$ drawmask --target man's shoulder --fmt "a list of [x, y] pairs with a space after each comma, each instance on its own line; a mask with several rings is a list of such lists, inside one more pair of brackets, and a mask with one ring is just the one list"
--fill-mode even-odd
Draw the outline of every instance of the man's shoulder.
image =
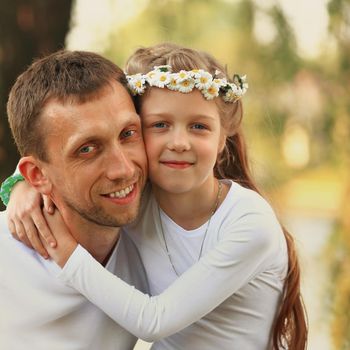
[[7, 214], [6, 210], [0, 212], [0, 242], [13, 238], [12, 237], [8, 227], [7, 220]]
[[14, 260], [13, 256], [18, 256], [18, 254], [23, 254], [32, 256], [37, 254], [33, 250], [28, 248], [22, 243], [13, 238], [11, 233], [8, 227], [7, 220], [7, 211], [1, 211], [0, 214], [0, 256], [1, 262], [8, 258]]

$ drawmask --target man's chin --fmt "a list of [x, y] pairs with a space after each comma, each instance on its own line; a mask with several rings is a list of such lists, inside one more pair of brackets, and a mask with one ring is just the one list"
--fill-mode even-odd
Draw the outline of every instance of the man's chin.
[[114, 208], [113, 210], [101, 209], [103, 208], [97, 209], [93, 209], [87, 212], [85, 211], [80, 211], [79, 214], [86, 219], [96, 224], [101, 226], [114, 227], [120, 227], [129, 224], [135, 220], [138, 215], [139, 205], [129, 208]]
[[122, 205], [110, 203], [103, 202], [103, 209], [101, 205], [100, 218], [101, 216], [101, 225], [103, 221], [107, 226], [116, 226], [120, 227], [131, 223], [137, 218], [139, 211], [141, 199], [141, 193], [139, 193], [137, 188], [132, 202], [126, 205]]
[[132, 205], [124, 206], [112, 205], [104, 200], [100, 201], [89, 206], [85, 206], [74, 201], [69, 198], [64, 198], [62, 203], [63, 210], [67, 216], [68, 221], [70, 219], [74, 221], [83, 219], [87, 224], [92, 224], [107, 227], [120, 227], [128, 224], [135, 220], [138, 214], [140, 202], [140, 198], [135, 198]]
[[93, 214], [89, 213], [84, 213], [80, 212], [80, 214], [83, 218], [91, 223], [92, 223], [99, 226], [112, 227], [120, 227], [128, 224], [135, 220], [136, 216], [138, 216], [132, 213], [128, 213], [121, 215], [113, 215], [105, 213], [98, 213]]

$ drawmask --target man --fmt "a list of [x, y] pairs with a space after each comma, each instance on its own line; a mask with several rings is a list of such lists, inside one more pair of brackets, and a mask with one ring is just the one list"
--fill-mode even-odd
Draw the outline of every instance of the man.
[[[136, 217], [146, 176], [146, 161], [139, 117], [136, 113], [132, 100], [125, 87], [124, 74], [117, 66], [95, 53], [60, 51], [33, 63], [17, 80], [10, 93], [8, 104], [8, 117], [15, 140], [22, 157], [18, 166], [25, 179], [40, 192], [53, 199], [75, 239], [109, 270], [138, 288], [145, 291], [147, 287], [142, 265], [132, 242], [125, 237], [119, 237], [119, 227], [130, 222]], [[12, 238], [7, 227], [5, 213], [0, 214], [1, 233], [0, 239], [0, 349], [104, 349], [132, 349], [137, 339], [117, 325], [102, 312], [79, 294], [56, 279], [59, 269], [52, 261], [44, 259], [32, 250]]]

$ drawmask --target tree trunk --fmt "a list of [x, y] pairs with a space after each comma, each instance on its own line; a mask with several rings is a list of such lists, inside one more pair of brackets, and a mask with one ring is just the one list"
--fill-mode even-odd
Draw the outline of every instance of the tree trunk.
[[69, 28], [72, 0], [2, 0], [0, 10], [0, 181], [3, 181], [14, 169], [19, 157], [9, 128], [6, 113], [6, 104], [9, 91], [14, 83], [17, 76], [27, 68], [31, 63], [34, 58], [48, 54], [64, 47], [64, 40]]

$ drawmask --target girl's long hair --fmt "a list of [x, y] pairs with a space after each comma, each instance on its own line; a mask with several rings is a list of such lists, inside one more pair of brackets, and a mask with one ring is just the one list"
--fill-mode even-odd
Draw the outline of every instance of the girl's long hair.
[[[306, 349], [308, 328], [307, 327], [306, 313], [300, 291], [300, 268], [293, 238], [289, 232], [282, 226], [288, 249], [288, 270], [284, 285], [283, 298], [274, 324], [272, 336], [273, 349], [301, 350]], [[241, 100], [234, 103], [226, 103], [220, 98], [215, 99], [220, 112], [222, 128], [225, 132], [226, 140], [224, 149], [219, 155], [214, 170], [215, 176], [220, 179], [231, 179], [244, 187], [260, 193], [251, 175], [243, 132], [241, 126], [243, 113]], [[127, 74], [148, 73], [154, 66], [165, 65], [171, 65], [174, 72], [182, 70], [203, 69], [213, 74], [218, 69], [225, 78], [229, 80], [225, 69], [208, 53], [195, 50], [168, 43], [164, 43], [150, 47], [138, 49], [129, 59], [126, 66]], [[136, 98], [136, 108], [141, 100]]]

